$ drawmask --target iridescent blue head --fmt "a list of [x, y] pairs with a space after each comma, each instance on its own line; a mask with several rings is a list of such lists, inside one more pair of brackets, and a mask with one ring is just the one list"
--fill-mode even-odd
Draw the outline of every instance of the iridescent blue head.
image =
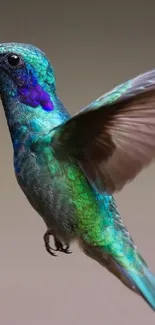
[[0, 45], [0, 92], [7, 119], [11, 134], [13, 138], [19, 138], [26, 131], [34, 135], [39, 135], [46, 132], [53, 127], [61, 123], [64, 119], [68, 118], [68, 114], [59, 100], [56, 94], [56, 88], [54, 72], [52, 67], [49, 61], [43, 52], [42, 52], [37, 48], [31, 45], [16, 43], [4, 43]]
[[49, 111], [54, 109], [54, 106], [50, 97], [48, 93], [55, 92], [55, 79], [53, 69], [50, 63], [44, 54], [38, 49], [32, 46], [23, 44], [9, 43], [11, 44], [4, 44], [0, 45], [0, 93], [12, 96], [19, 96], [20, 102], [31, 106], [35, 108], [41, 105], [43, 109]]

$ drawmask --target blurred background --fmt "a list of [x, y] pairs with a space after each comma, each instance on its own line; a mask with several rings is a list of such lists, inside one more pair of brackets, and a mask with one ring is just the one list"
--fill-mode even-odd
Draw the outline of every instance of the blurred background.
[[[155, 315], [143, 300], [128, 290], [113, 276], [95, 262], [84, 256], [76, 246], [71, 247], [73, 254], [68, 256], [60, 253], [58, 258], [53, 258], [45, 251], [42, 238], [46, 228], [41, 219], [31, 207], [16, 182], [13, 170], [12, 157], [12, 147], [2, 107], [0, 111], [0, 137], [1, 141], [0, 168], [0, 295], [0, 325], [74, 325], [127, 324], [154, 324]], [[155, 20], [154, 15], [155, 5], [153, 1], [99, 1], [80, 0], [54, 1], [19, 1], [15, 0], [2, 2], [0, 6], [0, 42], [18, 42], [31, 43], [41, 48], [49, 57], [55, 69], [59, 96], [72, 114], [118, 84], [123, 82], [147, 70], [155, 68]], [[154, 272], [155, 269], [155, 164], [144, 171], [116, 197], [120, 212], [140, 251]]]

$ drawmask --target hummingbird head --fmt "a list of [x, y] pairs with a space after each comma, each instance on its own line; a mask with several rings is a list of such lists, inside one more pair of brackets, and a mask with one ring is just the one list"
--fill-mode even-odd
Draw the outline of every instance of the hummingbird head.
[[0, 92], [3, 99], [9, 101], [18, 98], [19, 102], [34, 108], [41, 106], [45, 110], [49, 111], [53, 109], [53, 103], [50, 97], [50, 94], [55, 92], [55, 78], [53, 69], [49, 61], [45, 55], [37, 48], [31, 45], [22, 44], [16, 43], [5, 43], [0, 45]]
[[68, 116], [66, 111], [56, 94], [56, 86], [55, 77], [52, 65], [43, 52], [34, 46], [20, 43], [2, 43], [0, 46], [0, 94], [4, 108], [11, 135], [14, 142], [23, 140], [23, 134], [28, 133], [29, 135], [38, 136], [49, 131], [53, 127], [59, 124]]

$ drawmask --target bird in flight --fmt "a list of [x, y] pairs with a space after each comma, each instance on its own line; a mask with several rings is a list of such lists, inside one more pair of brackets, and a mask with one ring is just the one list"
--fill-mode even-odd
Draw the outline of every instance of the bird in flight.
[[[112, 273], [130, 289], [143, 297], [148, 304], [155, 310], [155, 277], [138, 251], [120, 216], [113, 194], [123, 189], [126, 184], [134, 179], [141, 170], [149, 165], [155, 159], [155, 70], [147, 72], [118, 86], [91, 103], [81, 111], [72, 117], [64, 106], [57, 94], [54, 70], [50, 62], [44, 53], [34, 46], [20, 43], [1, 43], [0, 48], [0, 95], [5, 112], [14, 150], [14, 168], [16, 177], [20, 187], [33, 207], [44, 220], [47, 230], [44, 235], [45, 246], [48, 252], [55, 257], [55, 250], [70, 254], [70, 245], [72, 241], [76, 240], [85, 254], [95, 260]], [[55, 247], [50, 247], [50, 236], [54, 237]]]

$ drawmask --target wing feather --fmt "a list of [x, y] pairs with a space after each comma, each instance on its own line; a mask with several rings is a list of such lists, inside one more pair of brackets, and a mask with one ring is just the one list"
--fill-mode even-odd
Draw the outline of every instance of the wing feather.
[[77, 159], [91, 184], [101, 192], [106, 191], [112, 193], [116, 191], [120, 191], [125, 185], [129, 181], [133, 180], [140, 171], [151, 163], [155, 158], [155, 70], [143, 74], [117, 87], [113, 90], [95, 101], [89, 105], [83, 110], [68, 121], [56, 129], [55, 135], [52, 139], [52, 145], [60, 159], [64, 159], [64, 155], [69, 154]]

